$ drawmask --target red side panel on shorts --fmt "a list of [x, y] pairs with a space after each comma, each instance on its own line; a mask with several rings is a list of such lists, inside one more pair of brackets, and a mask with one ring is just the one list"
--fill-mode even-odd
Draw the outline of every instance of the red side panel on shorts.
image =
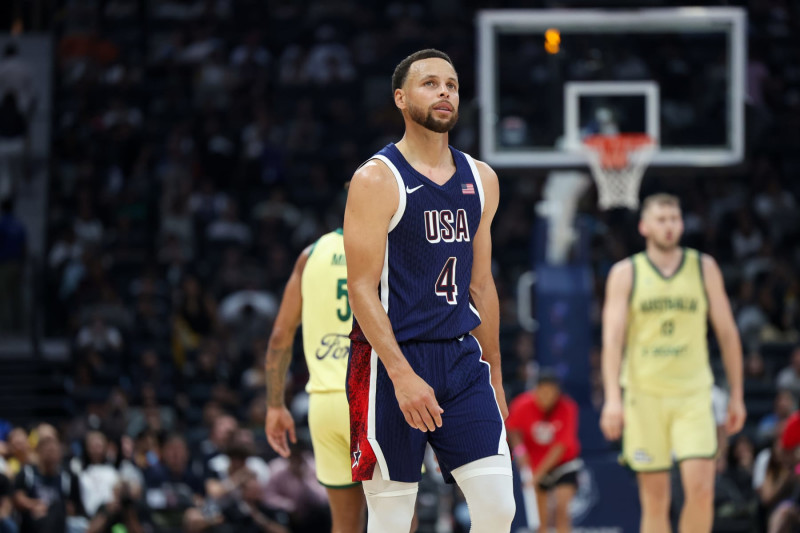
[[352, 478], [353, 482], [371, 480], [376, 462], [376, 456], [368, 440], [369, 405], [370, 391], [372, 348], [370, 344], [353, 339], [351, 347], [350, 366], [348, 376], [349, 405], [351, 434], [351, 456]]

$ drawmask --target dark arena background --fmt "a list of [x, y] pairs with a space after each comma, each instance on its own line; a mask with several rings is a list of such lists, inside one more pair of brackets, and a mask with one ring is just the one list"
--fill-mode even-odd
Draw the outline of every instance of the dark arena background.
[[[794, 0], [700, 1], [686, 7], [673, 0], [396, 1], [314, 0], [1, 0], [0, 9], [0, 533], [51, 531], [175, 532], [330, 531], [327, 495], [316, 479], [307, 424], [307, 370], [297, 341], [285, 400], [299, 426], [294, 459], [280, 459], [265, 441], [265, 350], [284, 287], [301, 250], [341, 224], [348, 180], [363, 160], [403, 134], [403, 120], [393, 103], [390, 80], [395, 64], [415, 50], [434, 46], [452, 56], [460, 81], [460, 121], [449, 137], [453, 146], [491, 164], [500, 178], [501, 200], [493, 226], [494, 274], [500, 298], [503, 371], [508, 400], [535, 386], [539, 367], [556, 368], [566, 391], [580, 405], [579, 436], [585, 465], [570, 509], [575, 532], [638, 532], [639, 508], [635, 476], [617, 463], [619, 444], [606, 442], [597, 426], [603, 394], [600, 372], [600, 314], [609, 267], [645, 245], [636, 229], [638, 200], [655, 191], [679, 196], [685, 221], [683, 243], [717, 258], [744, 347], [747, 420], [744, 431], [720, 442], [716, 475], [714, 532], [765, 532], [777, 512], [800, 508], [796, 464], [777, 460], [784, 423], [797, 408], [800, 380], [800, 3]], [[597, 133], [646, 133], [655, 143], [647, 161], [621, 160], [616, 179], [631, 180], [627, 207], [600, 208], [596, 178], [605, 171], [580, 141]], [[470, 519], [463, 496], [428, 464], [417, 499], [418, 532], [467, 533]], [[41, 460], [43, 438], [55, 435], [61, 445], [62, 477], [50, 483], [57, 496], [37, 530], [14, 496], [33, 482], [27, 466]], [[716, 397], [724, 414], [727, 381], [713, 334], [710, 343]], [[93, 529], [93, 517], [110, 505], [124, 505], [131, 515], [111, 529]], [[233, 460], [242, 459], [256, 483], [229, 492], [223, 489]], [[526, 507], [532, 500], [517, 477], [515, 533], [528, 532]], [[246, 518], [252, 505], [284, 526], [273, 530]], [[673, 477], [673, 524], [683, 500], [676, 470]], [[184, 472], [179, 482], [157, 475], [164, 465]]]

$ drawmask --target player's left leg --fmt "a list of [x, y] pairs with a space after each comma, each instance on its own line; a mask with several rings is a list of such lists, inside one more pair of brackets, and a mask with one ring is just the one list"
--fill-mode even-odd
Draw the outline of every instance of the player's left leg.
[[347, 397], [344, 392], [315, 392], [310, 395], [309, 416], [309, 424], [315, 456], [318, 480], [326, 489], [328, 496], [331, 513], [333, 533], [363, 533], [365, 521], [365, 499], [360, 483], [353, 483], [350, 456], [350, 429]]
[[332, 529], [332, 533], [363, 533], [365, 522], [365, 499], [363, 490], [360, 484], [344, 488], [326, 488], [330, 505], [333, 525]]
[[368, 510], [368, 533], [408, 533], [414, 520], [416, 499], [418, 488], [418, 483], [401, 482], [384, 480], [379, 465], [375, 465], [373, 479], [361, 482], [366, 499]]
[[710, 532], [712, 528], [715, 469], [715, 460], [718, 448], [717, 443], [716, 425], [713, 415], [710, 389], [682, 397], [669, 399], [672, 422], [670, 440], [680, 467], [681, 478], [684, 491], [684, 503], [680, 518], [679, 529], [680, 533]]
[[442, 379], [437, 390], [437, 398], [443, 410], [441, 427], [428, 434], [428, 441], [435, 452], [445, 480], [453, 479], [465, 495], [471, 518], [471, 533], [508, 533], [515, 514], [511, 461], [502, 417], [490, 379], [490, 366], [482, 361], [480, 344], [473, 336], [467, 335], [444, 345], [442, 349]]
[[714, 459], [687, 459], [680, 462], [680, 471], [685, 497], [680, 517], [679, 528], [680, 533], [707, 533], [711, 531], [713, 522], [713, 510], [715, 467]]
[[453, 470], [452, 475], [465, 497], [469, 510], [471, 521], [470, 533], [509, 533], [516, 509], [513, 490], [513, 479], [509, 454], [502, 455], [495, 455], [474, 461]]

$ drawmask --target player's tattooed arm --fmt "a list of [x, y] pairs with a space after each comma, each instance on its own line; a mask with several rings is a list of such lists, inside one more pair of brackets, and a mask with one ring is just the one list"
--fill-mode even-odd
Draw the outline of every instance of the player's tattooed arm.
[[284, 405], [285, 387], [286, 376], [291, 359], [293, 348], [291, 345], [287, 347], [275, 348], [269, 348], [267, 352], [266, 375], [266, 381], [267, 405], [270, 407], [279, 407]]
[[268, 441], [275, 451], [286, 458], [290, 454], [287, 440], [287, 433], [292, 442], [296, 442], [294, 422], [285, 404], [285, 381], [292, 354], [294, 338], [301, 321], [302, 309], [301, 278], [312, 247], [308, 247], [300, 255], [296, 262], [292, 273], [286, 285], [277, 317], [274, 323], [267, 350], [265, 366], [266, 373], [267, 413], [265, 427]]

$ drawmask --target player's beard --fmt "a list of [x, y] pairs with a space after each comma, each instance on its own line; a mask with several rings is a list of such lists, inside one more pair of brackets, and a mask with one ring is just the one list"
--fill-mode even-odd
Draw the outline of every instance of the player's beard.
[[409, 114], [412, 120], [429, 130], [438, 133], [447, 133], [454, 127], [458, 119], [458, 112], [455, 108], [450, 119], [445, 121], [439, 120], [433, 117], [433, 109], [429, 108], [426, 114], [423, 110], [412, 105], [409, 105]]
[[666, 239], [662, 240], [656, 239], [652, 239], [653, 245], [660, 251], [664, 253], [668, 253], [678, 248], [679, 244], [679, 238], [669, 243]]

